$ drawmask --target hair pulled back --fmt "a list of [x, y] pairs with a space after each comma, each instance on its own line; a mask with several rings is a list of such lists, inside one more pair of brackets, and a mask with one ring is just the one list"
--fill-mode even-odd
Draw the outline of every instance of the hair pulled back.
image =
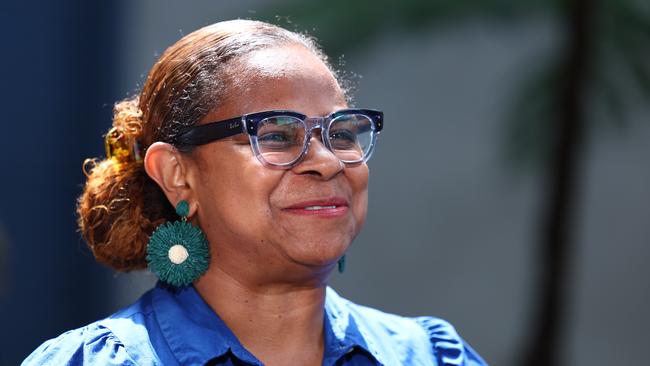
[[[160, 141], [174, 144], [176, 136], [186, 128], [197, 123], [224, 101], [233, 82], [238, 59], [257, 50], [293, 44], [301, 45], [312, 51], [333, 71], [326, 58], [311, 38], [267, 23], [247, 20], [233, 20], [214, 24], [200, 29], [184, 37], [166, 50], [150, 71], [141, 94], [117, 103], [114, 108], [113, 126], [121, 136], [130, 141], [137, 141], [142, 154], [153, 142]], [[125, 163], [112, 158], [87, 160], [84, 166], [87, 180], [77, 205], [78, 223], [82, 235], [98, 261], [119, 271], [146, 268], [146, 246], [149, 237], [156, 227], [165, 221], [177, 219], [174, 209], [158, 186], [145, 172], [142, 164], [136, 161]], [[180, 146], [176, 147], [182, 150], [188, 150]]]

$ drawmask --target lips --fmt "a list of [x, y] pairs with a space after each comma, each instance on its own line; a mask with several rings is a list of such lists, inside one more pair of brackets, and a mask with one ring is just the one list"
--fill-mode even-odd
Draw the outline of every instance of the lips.
[[293, 214], [300, 215], [331, 217], [341, 216], [347, 213], [349, 206], [347, 200], [337, 197], [332, 198], [304, 201], [290, 206], [282, 210]]

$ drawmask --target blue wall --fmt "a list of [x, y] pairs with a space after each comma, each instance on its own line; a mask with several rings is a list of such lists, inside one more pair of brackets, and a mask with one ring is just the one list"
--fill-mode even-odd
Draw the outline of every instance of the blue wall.
[[75, 202], [85, 177], [80, 169], [85, 158], [102, 154], [101, 135], [110, 120], [113, 101], [118, 99], [113, 84], [116, 69], [115, 52], [120, 26], [119, 2], [62, 1], [50, 1], [3, 3], [2, 18], [3, 50], [0, 59], [3, 71], [2, 108], [1, 178], [0, 223], [4, 232], [0, 295], [3, 330], [0, 334], [0, 365], [15, 365], [45, 339], [59, 335], [62, 330], [80, 326], [107, 313], [105, 302], [109, 271], [95, 264], [91, 254], [76, 231]]

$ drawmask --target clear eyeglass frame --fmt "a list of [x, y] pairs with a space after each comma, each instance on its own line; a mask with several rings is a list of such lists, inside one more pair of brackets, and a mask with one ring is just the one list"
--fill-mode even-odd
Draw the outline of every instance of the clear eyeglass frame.
[[[218, 121], [211, 122], [191, 127], [177, 136], [172, 142], [176, 147], [183, 148], [202, 145], [242, 133], [247, 133], [253, 153], [262, 164], [272, 168], [289, 169], [299, 163], [308, 152], [314, 131], [320, 130], [321, 140], [324, 146], [342, 162], [347, 166], [369, 161], [376, 146], [378, 135], [382, 131], [384, 123], [383, 111], [371, 109], [342, 109], [324, 117], [309, 117], [298, 112], [287, 110], [277, 110], [258, 112]], [[302, 148], [291, 160], [284, 162], [273, 162], [266, 158], [258, 133], [266, 121], [280, 118], [289, 118], [301, 123], [304, 130], [302, 137]], [[341, 158], [341, 153], [332, 146], [330, 139], [330, 130], [333, 123], [349, 116], [359, 116], [365, 118], [369, 121], [369, 140], [361, 156], [354, 159], [347, 159]]]

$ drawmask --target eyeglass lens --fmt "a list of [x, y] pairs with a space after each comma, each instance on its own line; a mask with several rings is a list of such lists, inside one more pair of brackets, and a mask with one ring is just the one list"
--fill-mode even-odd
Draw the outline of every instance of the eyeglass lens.
[[[260, 121], [257, 132], [257, 144], [262, 158], [268, 163], [276, 165], [288, 164], [299, 158], [307, 141], [305, 121], [293, 116], [273, 116]], [[362, 114], [344, 114], [337, 117], [330, 122], [326, 145], [343, 162], [352, 163], [362, 161], [369, 151], [372, 144], [372, 121], [369, 117]]]

